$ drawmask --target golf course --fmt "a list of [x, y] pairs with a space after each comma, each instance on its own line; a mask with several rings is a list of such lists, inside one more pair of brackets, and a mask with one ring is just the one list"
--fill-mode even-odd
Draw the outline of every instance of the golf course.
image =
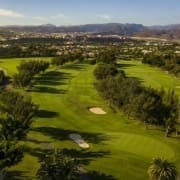
[[[28, 136], [27, 140], [22, 142], [25, 149], [25, 155], [22, 162], [17, 165], [12, 167], [9, 174], [15, 179], [31, 180], [36, 179], [37, 170], [40, 166], [39, 161], [47, 150], [55, 148], [61, 149], [65, 152], [75, 156], [81, 160], [83, 168], [88, 171], [88, 176], [98, 180], [143, 180], [148, 179], [147, 170], [152, 159], [156, 157], [160, 157], [165, 158], [175, 163], [178, 171], [180, 174], [180, 141], [179, 137], [172, 137], [166, 138], [165, 133], [162, 128], [153, 126], [147, 130], [144, 125], [139, 121], [127, 118], [120, 110], [115, 112], [109, 107], [107, 102], [103, 100], [94, 87], [95, 79], [93, 72], [96, 65], [68, 63], [60, 67], [50, 66], [48, 70], [34, 77], [31, 88], [27, 91], [20, 89], [18, 90], [32, 97], [34, 103], [36, 103], [39, 107], [36, 117], [33, 118], [33, 126]], [[167, 91], [173, 88], [178, 97], [180, 96], [180, 80], [171, 75], [159, 69], [142, 64], [137, 61], [128, 61], [120, 60], [118, 64], [120, 69], [123, 69], [129, 77], [136, 77], [143, 85], [152, 87], [158, 89], [163, 88]], [[5, 69], [10, 77], [17, 72], [16, 68], [19, 64], [21, 60], [27, 60], [20, 57], [20, 59], [0, 59], [0, 68]], [[87, 149], [83, 149], [68, 136], [73, 133], [79, 134], [90, 147]], [[107, 113], [97, 114], [89, 111], [89, 107], [98, 107]], [[51, 58], [39, 58], [45, 61], [50, 61]]]

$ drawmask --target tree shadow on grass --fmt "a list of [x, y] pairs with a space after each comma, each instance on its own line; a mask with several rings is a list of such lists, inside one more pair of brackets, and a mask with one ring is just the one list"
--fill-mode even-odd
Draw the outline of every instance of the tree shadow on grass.
[[29, 177], [28, 177], [23, 174], [27, 173], [23, 171], [17, 171], [13, 170], [15, 171], [8, 171], [6, 177], [5, 176], [4, 180], [26, 180], [24, 179], [29, 180], [33, 178]]
[[72, 70], [70, 69], [75, 70], [82, 71], [87, 69], [88, 68], [84, 66], [86, 65], [80, 64], [69, 64], [65, 65], [61, 68], [63, 69], [67, 69]]
[[33, 137], [28, 137], [27, 136], [26, 141], [38, 144], [43, 143], [50, 143], [50, 141], [45, 141], [39, 140]]
[[41, 148], [43, 149], [39, 148], [34, 148], [26, 147], [26, 148], [25, 152], [31, 155], [32, 156], [36, 157], [40, 160], [38, 161], [42, 161], [47, 153], [51, 150], [49, 149], [47, 149], [43, 148], [45, 149]]
[[125, 63], [121, 64], [123, 63], [119, 63], [118, 62], [117, 67], [123, 70], [124, 69], [126, 69], [130, 67], [136, 66], [137, 65]]
[[31, 92], [42, 93], [57, 94], [65, 94], [67, 91], [66, 90], [54, 88], [45, 86], [37, 86], [33, 87], [30, 91]]
[[32, 84], [39, 85], [63, 85], [67, 84], [65, 82], [65, 80], [70, 79], [73, 77], [69, 74], [71, 73], [67, 73], [55, 71], [50, 71], [48, 72], [47, 72], [41, 75], [34, 78], [34, 83]]
[[49, 71], [47, 72], [42, 74], [34, 78], [34, 79], [31, 85], [33, 87], [28, 91], [33, 92], [42, 93], [59, 94], [65, 94], [66, 92], [66, 90], [56, 88], [52, 86], [64, 85], [68, 83], [69, 82], [64, 82], [67, 80], [72, 78], [73, 77], [69, 74], [71, 73], [64, 73], [56, 71]]
[[63, 149], [62, 152], [64, 155], [67, 155], [71, 157], [77, 158], [77, 159], [81, 165], [87, 165], [94, 159], [105, 157], [110, 155], [110, 152], [108, 151], [93, 151], [85, 150], [81, 149], [83, 150], [69, 149]]
[[128, 77], [132, 79], [133, 79], [141, 83], [141, 85], [144, 81], [142, 78], [131, 76]]
[[[75, 158], [76, 158], [79, 163], [80, 167], [82, 167], [88, 165], [89, 165], [90, 162], [97, 159], [98, 158], [106, 157], [110, 155], [111, 153], [108, 151], [91, 151], [82, 149], [80, 150], [73, 149], [69, 149], [65, 148], [67, 149], [62, 149], [61, 152], [64, 155], [69, 156]], [[31, 154], [29, 155], [34, 156], [38, 158], [39, 162], [40, 162], [44, 159], [45, 155], [51, 151], [54, 151], [54, 149], [49, 149], [35, 148], [27, 147], [26, 149], [26, 153]], [[98, 173], [99, 172], [88, 172], [88, 174], [85, 170], [86, 173], [84, 174], [83, 172], [82, 177], [86, 177], [86, 179], [91, 179], [97, 180], [94, 178], [100, 179], [100, 180], [104, 178], [104, 180], [116, 180], [112, 176]], [[84, 180], [85, 180], [85, 178], [79, 178]]]
[[90, 133], [77, 131], [65, 129], [61, 129], [53, 127], [39, 127], [31, 129], [34, 131], [39, 132], [47, 136], [49, 136], [53, 138], [54, 139], [63, 141], [64, 140], [70, 140], [69, 135], [69, 134], [76, 133], [81, 135], [84, 140], [90, 143], [98, 144], [103, 142], [109, 139], [109, 137], [103, 134], [99, 133]]
[[[64, 149], [60, 152], [65, 155], [68, 156], [73, 157], [77, 159], [80, 165], [80, 166], [85, 165], [87, 165], [92, 161], [98, 158], [106, 157], [110, 155], [110, 152], [108, 151], [92, 151], [86, 150], [80, 149], [82, 150], [70, 149]], [[83, 173], [80, 179], [83, 180], [87, 179], [90, 180], [116, 180], [116, 178], [110, 175], [108, 175], [95, 171], [91, 171]], [[49, 149], [31, 148], [26, 148], [26, 153], [30, 153], [29, 154], [38, 158], [40, 162], [44, 159], [45, 155], [52, 149], [48, 150]], [[16, 179], [14, 180], [18, 180], [20, 179]], [[19, 176], [18, 174], [17, 176]]]
[[42, 110], [39, 110], [36, 112], [36, 116], [40, 118], [52, 118], [57, 117], [59, 113], [51, 111], [40, 109]]
[[[61, 151], [63, 155], [69, 156], [77, 159], [80, 165], [87, 165], [94, 159], [105, 157], [110, 155], [110, 152], [106, 151], [92, 151], [86, 150], [80, 149], [82, 150], [70, 149], [64, 149]], [[40, 160], [38, 161], [42, 161], [47, 153], [54, 150], [54, 148], [48, 149], [35, 148], [31, 148], [27, 147], [26, 149], [26, 153], [28, 153], [33, 156], [37, 157]]]
[[109, 175], [95, 171], [90, 171], [87, 173], [87, 177], [88, 176], [90, 180], [117, 180], [117, 178], [113, 177], [115, 176]]

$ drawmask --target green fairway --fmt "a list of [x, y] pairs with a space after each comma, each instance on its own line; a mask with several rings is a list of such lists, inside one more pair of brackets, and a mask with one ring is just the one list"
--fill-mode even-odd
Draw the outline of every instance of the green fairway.
[[123, 69], [124, 69], [128, 76], [135, 77], [139, 79], [144, 85], [154, 87], [152, 88], [157, 88], [159, 89], [163, 87], [164, 88], [167, 90], [175, 90], [176, 93], [179, 97], [180, 95], [180, 79], [179, 79], [172, 75], [158, 68], [149, 66], [150, 65], [143, 64], [139, 61], [125, 61], [121, 60], [119, 63], [119, 67]]
[[23, 60], [37, 60], [46, 59], [48, 61], [51, 59], [49, 58], [8, 58], [4, 59], [0, 59], [0, 67], [8, 71], [8, 74], [11, 76], [17, 72], [16, 66], [20, 64], [19, 63]]
[[[146, 131], [143, 124], [133, 120], [129, 120], [120, 112], [115, 113], [109, 108], [107, 104], [98, 94], [94, 87], [94, 82], [93, 71], [96, 66], [83, 64], [68, 64], [63, 67], [58, 69], [53, 67], [49, 68], [45, 73], [34, 78], [34, 84], [32, 89], [28, 94], [32, 96], [34, 102], [38, 104], [40, 108], [34, 121], [32, 131], [28, 134], [29, 140], [24, 143], [26, 147], [27, 151], [22, 162], [11, 168], [11, 175], [15, 174], [25, 180], [36, 179], [35, 175], [39, 166], [39, 161], [46, 146], [50, 146], [62, 149], [66, 148], [68, 153], [70, 153], [81, 159], [85, 169], [96, 172], [89, 174], [96, 180], [111, 180], [115, 179], [136, 180], [143, 180], [148, 179], [147, 170], [149, 164], [153, 157], [164, 157], [176, 163], [179, 173], [180, 171], [180, 146], [179, 139], [173, 138], [165, 138], [164, 132], [153, 127], [152, 129]], [[166, 88], [172, 88], [178, 86], [179, 80], [156, 69], [133, 62], [122, 61], [122, 66], [130, 76], [135, 76], [141, 79], [147, 85], [157, 88], [163, 86]], [[90, 147], [88, 150], [82, 150], [74, 142], [69, 139], [68, 135], [75, 132], [81, 134], [85, 141], [89, 143]], [[6, 68], [10, 75], [14, 74], [17, 65], [20, 61], [16, 59], [12, 60], [0, 60], [0, 67]], [[89, 112], [88, 107], [99, 106], [108, 113], [105, 115], [96, 115]], [[146, 75], [149, 68], [150, 73], [157, 73], [151, 76]], [[177, 94], [180, 92], [176, 90]]]

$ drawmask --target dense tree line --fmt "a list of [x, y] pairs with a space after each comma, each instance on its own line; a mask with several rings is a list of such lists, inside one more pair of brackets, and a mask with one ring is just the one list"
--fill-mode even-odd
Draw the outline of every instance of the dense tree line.
[[114, 76], [118, 74], [118, 70], [116, 66], [114, 64], [110, 64], [100, 63], [94, 71], [94, 74], [96, 78], [97, 79], [99, 80], [107, 78], [110, 76]]
[[25, 87], [29, 85], [34, 75], [35, 76], [37, 74], [41, 73], [39, 72], [43, 72], [49, 67], [49, 63], [45, 61], [41, 60], [31, 60], [29, 61], [22, 61], [20, 65], [17, 67], [18, 71], [18, 73], [14, 75], [14, 76], [13, 80], [14, 79], [13, 83], [15, 87]]
[[179, 77], [180, 77], [180, 56], [174, 55], [147, 55], [143, 58], [142, 63], [143, 63], [158, 67], [162, 68], [162, 69], [174, 74], [175, 75]]
[[114, 37], [116, 38], [110, 37], [90, 37], [86, 39], [87, 44], [88, 43], [99, 44], [106, 44], [110, 45], [109, 44], [117, 43], [121, 44], [119, 43], [124, 43], [125, 40], [121, 39]]
[[[140, 82], [134, 78], [130, 78], [126, 77], [124, 72], [122, 71], [117, 72], [117, 70], [114, 66], [113, 74], [110, 64], [98, 64], [94, 72], [97, 79], [96, 87], [104, 99], [108, 100], [111, 106], [117, 107], [122, 109], [125, 114], [131, 117], [139, 119], [145, 123], [147, 128], [148, 124], [160, 125], [166, 127], [166, 135], [169, 136], [171, 132], [175, 130], [177, 118], [178, 118], [178, 99], [172, 90], [167, 93], [162, 89], [160, 91], [142, 86]], [[114, 59], [109, 61], [114, 63]], [[109, 63], [107, 59], [105, 61]]]
[[19, 46], [15, 46], [14, 45], [4, 48], [5, 47], [0, 47], [0, 57], [4, 57], [2, 58], [6, 57], [4, 58], [8, 57], [6, 58], [11, 57], [19, 57], [19, 55], [20, 55], [22, 51], [20, 47]]
[[31, 120], [35, 113], [38, 107], [31, 101], [30, 97], [26, 97], [15, 92], [11, 91], [5, 91], [1, 93], [0, 98], [0, 112], [5, 115], [5, 119], [1, 119], [1, 123], [2, 127], [1, 128], [1, 132], [3, 135], [3, 139], [10, 140], [16, 140], [14, 139], [20, 140], [23, 138], [25, 138], [32, 122]]
[[28, 46], [26, 45], [24, 49], [21, 45], [12, 44], [7, 47], [0, 47], [0, 57], [3, 58], [23, 57], [51, 57], [56, 56], [57, 50], [52, 48], [51, 47], [50, 45], [34, 44], [28, 44]]
[[22, 140], [26, 138], [27, 134], [31, 128], [32, 120], [32, 119], [36, 112], [38, 108], [31, 100], [31, 98], [22, 95], [16, 92], [12, 91], [3, 91], [0, 95], [0, 112], [1, 116], [0, 121], [0, 178], [2, 178], [3, 180], [4, 173], [8, 167], [15, 165], [21, 161], [23, 157], [23, 148], [20, 142]]
[[76, 62], [80, 63], [84, 62], [84, 57], [82, 53], [83, 52], [78, 51], [76, 52], [65, 54], [63, 54], [59, 56], [53, 58], [51, 63], [54, 65], [59, 66], [69, 62]]
[[98, 56], [97, 57], [97, 63], [114, 64], [116, 64], [116, 57], [117, 53], [116, 55], [116, 49], [114, 48], [110, 48], [112, 49], [107, 49], [99, 52]]
[[[30, 97], [25, 96], [13, 91], [3, 91], [0, 95], [0, 112], [1, 116], [0, 121], [0, 179], [4, 179], [9, 167], [13, 166], [21, 162], [24, 155], [25, 150], [22, 145], [22, 140], [26, 140], [27, 135], [31, 128], [33, 120], [32, 120], [34, 116], [38, 109], [37, 105], [33, 103]], [[77, 159], [70, 156], [57, 149], [57, 150], [52, 149], [44, 155], [44, 156], [40, 161], [40, 167], [37, 171], [37, 179], [60, 180], [58, 179], [67, 180], [78, 180], [80, 175], [78, 168], [79, 168], [80, 163]]]
[[15, 44], [15, 43], [20, 44], [62, 44], [68, 41], [68, 39], [58, 38], [46, 38], [42, 37], [44, 38], [38, 37], [36, 38], [35, 36], [34, 38], [32, 37], [33, 38], [29, 37], [27, 38], [23, 38], [11, 40], [8, 41], [8, 43]]

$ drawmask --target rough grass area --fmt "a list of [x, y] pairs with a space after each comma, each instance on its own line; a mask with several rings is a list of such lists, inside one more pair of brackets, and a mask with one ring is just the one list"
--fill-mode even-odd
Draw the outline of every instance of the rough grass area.
[[[42, 158], [42, 154], [46, 149], [45, 145], [62, 149], [67, 149], [63, 152], [74, 155], [82, 160], [85, 169], [89, 170], [89, 176], [96, 180], [114, 180], [112, 179], [141, 180], [148, 179], [147, 173], [147, 169], [152, 158], [158, 156], [163, 157], [175, 162], [180, 173], [180, 146], [179, 139], [173, 138], [165, 138], [164, 132], [155, 127], [146, 131], [143, 124], [133, 120], [129, 120], [120, 112], [114, 113], [99, 96], [93, 85], [94, 81], [93, 72], [95, 66], [89, 65], [73, 64], [69, 64], [59, 69], [51, 67], [46, 73], [34, 78], [33, 87], [29, 93], [35, 102], [40, 105], [39, 111], [34, 119], [33, 127], [26, 142], [22, 142], [26, 148], [26, 153], [22, 162], [11, 169], [11, 175], [20, 177], [25, 180], [30, 179], [35, 179], [35, 175], [39, 165], [38, 160]], [[156, 69], [133, 62], [123, 62], [119, 65], [127, 71], [128, 75], [135, 76], [140, 79], [143, 83], [156, 88], [163, 86], [167, 88], [176, 86], [180, 81]], [[83, 150], [68, 137], [72, 133], [79, 133], [90, 146], [89, 150]], [[20, 62], [17, 60], [11, 60], [7, 61], [3, 60], [0, 66], [5, 67], [12, 75], [15, 71], [15, 66]], [[107, 114], [101, 116], [91, 113], [87, 107], [97, 106], [102, 107]], [[150, 74], [148, 75], [148, 69]]]

